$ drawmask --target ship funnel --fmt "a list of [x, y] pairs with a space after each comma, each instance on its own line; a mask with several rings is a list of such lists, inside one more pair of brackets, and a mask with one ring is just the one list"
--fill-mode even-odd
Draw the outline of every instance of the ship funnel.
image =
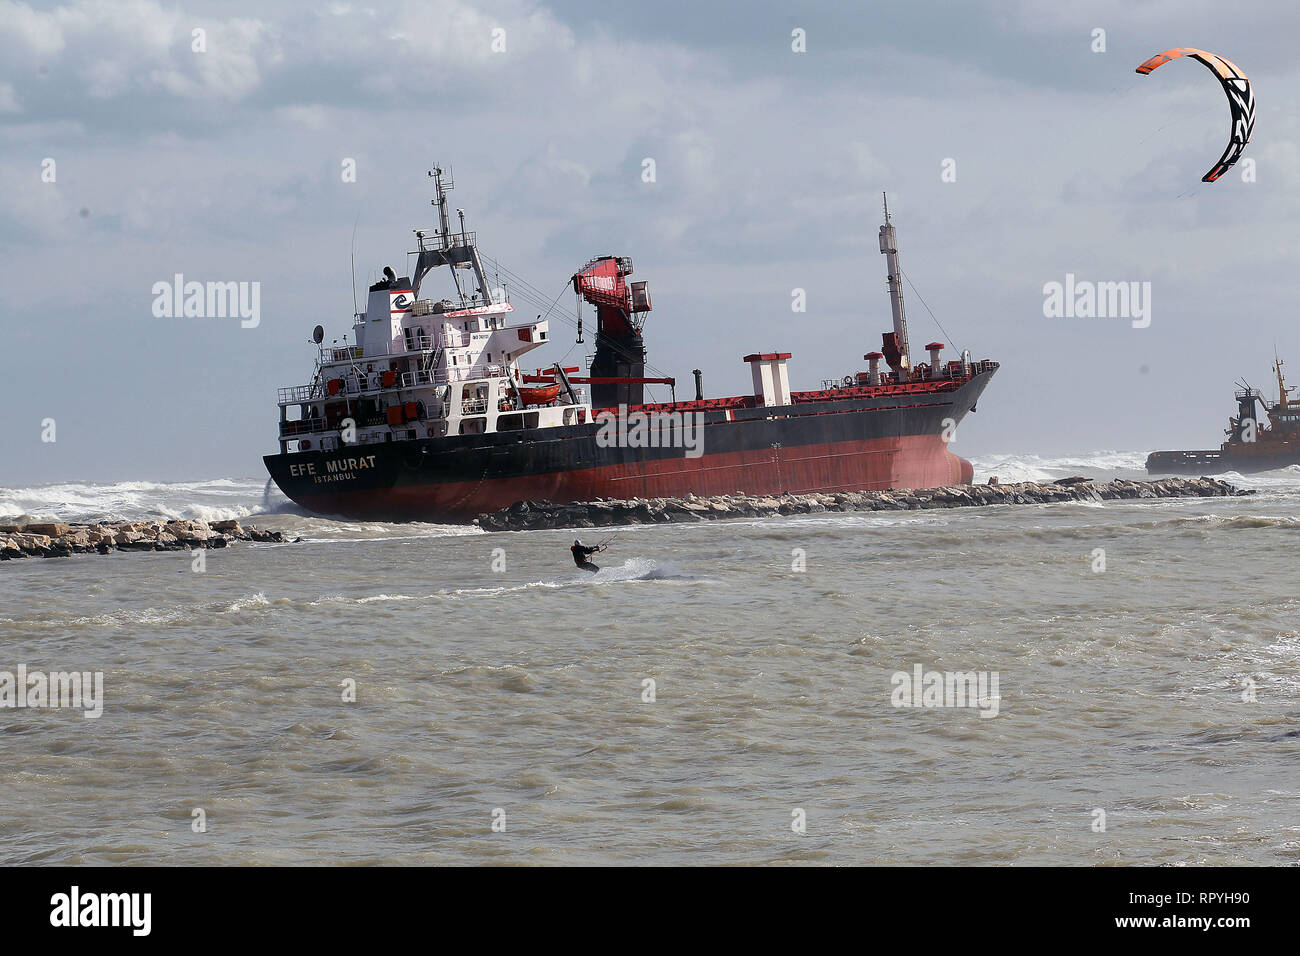
[[359, 319], [356, 327], [357, 343], [363, 350], [366, 356], [385, 356], [405, 350], [402, 321], [413, 312], [414, 294], [409, 277], [387, 277], [393, 270], [385, 267], [386, 278], [370, 286], [366, 313]]

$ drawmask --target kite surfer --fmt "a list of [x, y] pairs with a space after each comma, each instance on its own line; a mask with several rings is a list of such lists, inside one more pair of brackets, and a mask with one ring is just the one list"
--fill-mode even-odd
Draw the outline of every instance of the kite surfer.
[[576, 538], [571, 548], [576, 567], [595, 574], [601, 569], [588, 559], [590, 555], [605, 550], [608, 545], [602, 544], [592, 547], [585, 546]]

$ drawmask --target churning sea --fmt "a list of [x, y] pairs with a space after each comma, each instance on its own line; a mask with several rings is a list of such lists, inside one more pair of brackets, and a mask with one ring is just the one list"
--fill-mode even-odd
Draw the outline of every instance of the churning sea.
[[[573, 567], [566, 530], [492, 534], [454, 525], [345, 523], [303, 515], [258, 478], [181, 483], [68, 484], [0, 489], [0, 515], [41, 514], [68, 520], [234, 517], [304, 539], [296, 544], [241, 544], [206, 554], [201, 571], [187, 552], [90, 555], [0, 564], [0, 670], [102, 672], [102, 716], [74, 708], [0, 708], [0, 862], [216, 864], [1289, 864], [1300, 862], [1300, 672], [1300, 469], [1228, 479], [1259, 493], [1234, 499], [1125, 501], [793, 517], [621, 528], [592, 576]], [[977, 478], [1141, 477], [1142, 455], [1109, 452], [1055, 460], [1009, 455], [975, 460]]]

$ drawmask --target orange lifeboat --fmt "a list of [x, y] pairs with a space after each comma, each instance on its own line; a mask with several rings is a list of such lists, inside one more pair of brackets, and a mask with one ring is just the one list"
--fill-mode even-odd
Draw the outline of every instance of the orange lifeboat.
[[525, 405], [536, 405], [547, 404], [554, 401], [558, 397], [560, 390], [560, 384], [554, 384], [538, 387], [522, 387], [518, 389], [521, 399]]

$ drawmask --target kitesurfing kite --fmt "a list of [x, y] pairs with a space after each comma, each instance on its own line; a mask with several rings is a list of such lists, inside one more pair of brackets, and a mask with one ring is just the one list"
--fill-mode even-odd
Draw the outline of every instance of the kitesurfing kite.
[[1146, 75], [1168, 61], [1187, 55], [1199, 61], [1216, 73], [1228, 98], [1231, 111], [1232, 126], [1229, 142], [1218, 162], [1201, 179], [1205, 182], [1214, 182], [1230, 169], [1242, 154], [1252, 136], [1255, 119], [1255, 104], [1252, 87], [1247, 76], [1231, 61], [1209, 52], [1194, 48], [1174, 48], [1153, 56], [1136, 69], [1137, 73]]

